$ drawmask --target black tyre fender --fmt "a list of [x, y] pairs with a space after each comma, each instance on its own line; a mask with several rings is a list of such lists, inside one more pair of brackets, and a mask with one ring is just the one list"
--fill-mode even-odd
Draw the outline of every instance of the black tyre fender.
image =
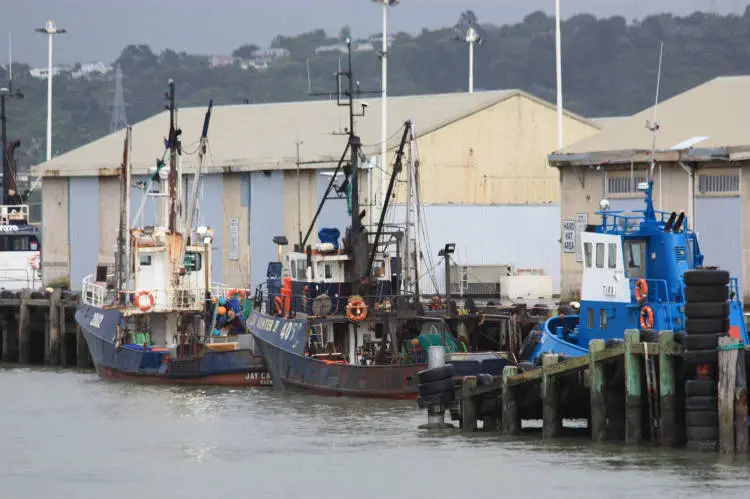
[[683, 344], [686, 350], [715, 350], [718, 344], [719, 338], [726, 335], [723, 333], [713, 333], [709, 334], [691, 334], [685, 335]]
[[650, 343], [657, 343], [659, 335], [658, 331], [651, 329], [642, 329], [640, 332], [640, 341]]
[[436, 393], [421, 397], [418, 398], [418, 403], [421, 409], [423, 408], [435, 405], [444, 405], [452, 403], [455, 399], [455, 393], [452, 391], [443, 391], [445, 392]]
[[526, 361], [524, 362], [520, 362], [519, 364], [519, 368], [521, 372], [526, 372], [537, 368], [535, 367], [533, 363]]
[[717, 382], [713, 380], [688, 380], [685, 385], [685, 393], [686, 397], [717, 397], [718, 386]]
[[477, 381], [477, 383], [479, 386], [491, 384], [494, 382], [494, 376], [490, 374], [485, 373], [481, 373], [476, 375]]
[[419, 385], [422, 385], [441, 380], [453, 378], [454, 374], [454, 368], [452, 364], [445, 364], [444, 366], [420, 371], [417, 373]]
[[724, 302], [728, 300], [729, 294], [729, 288], [725, 285], [709, 285], [705, 286], [685, 286], [685, 300], [688, 302]]
[[687, 411], [685, 415], [686, 419], [686, 427], [711, 427], [716, 426], [717, 428], [719, 423], [718, 412], [715, 410], [709, 410], [705, 411]]
[[725, 285], [729, 283], [730, 279], [730, 275], [728, 271], [715, 269], [696, 269], [684, 272], [683, 277], [685, 284], [689, 286], [694, 285]]
[[717, 397], [709, 396], [694, 396], [685, 398], [685, 411], [718, 411], [718, 401]]
[[532, 330], [525, 338], [519, 351], [519, 360], [528, 360], [530, 357], [539, 340], [541, 333], [539, 330]]
[[686, 431], [687, 441], [714, 441], [718, 440], [719, 436], [719, 431], [718, 426], [707, 426], [703, 427], [697, 426], [687, 426]]
[[715, 318], [728, 318], [729, 314], [729, 302], [707, 302], [703, 303], [699, 302], [692, 302], [685, 305], [685, 314], [688, 319]]
[[724, 318], [720, 319], [714, 318], [689, 318], [685, 320], [685, 330], [688, 335], [693, 334], [727, 333], [729, 329], [729, 318]]
[[674, 338], [676, 343], [682, 345], [684, 345], [685, 337], [686, 339], [686, 334], [683, 332], [679, 332], [674, 334]]
[[445, 391], [454, 390], [454, 384], [452, 378], [447, 378], [427, 383], [418, 385], [418, 392], [420, 396], [427, 396], [432, 394], [444, 392]]
[[684, 353], [684, 365], [688, 366], [692, 366], [700, 364], [718, 364], [718, 352], [715, 350], [686, 350]]

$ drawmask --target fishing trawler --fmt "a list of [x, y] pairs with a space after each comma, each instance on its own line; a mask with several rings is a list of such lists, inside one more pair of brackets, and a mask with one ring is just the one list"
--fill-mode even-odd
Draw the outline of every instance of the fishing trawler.
[[[609, 209], [607, 199], [600, 202], [601, 225], [588, 227], [581, 235], [583, 250], [583, 275], [579, 313], [553, 317], [546, 321], [539, 334], [529, 336], [537, 339], [529, 360], [537, 365], [543, 354], [552, 353], [573, 357], [587, 354], [589, 342], [594, 339], [621, 342], [627, 329], [697, 333], [719, 333], [723, 331], [749, 344], [736, 278], [729, 278], [729, 287], [721, 286], [704, 292], [722, 295], [715, 297], [700, 297], [721, 311], [718, 316], [699, 314], [694, 331], [686, 324], [692, 319], [686, 318], [686, 273], [702, 268], [704, 257], [700, 250], [696, 233], [688, 228], [688, 221], [684, 213], [654, 211], [652, 196], [653, 179], [638, 185], [638, 190], [645, 194], [645, 210], [629, 213]], [[721, 325], [728, 316], [727, 329]], [[714, 328], [707, 326], [713, 322], [717, 323]], [[705, 284], [712, 284], [704, 277]]]
[[[169, 192], [168, 197], [161, 196], [162, 208], [158, 226], [129, 227], [131, 170], [127, 160], [132, 131], [127, 132], [121, 172], [121, 206], [115, 269], [111, 274], [107, 266], [98, 266], [96, 274], [84, 277], [82, 302], [74, 316], [83, 331], [96, 369], [101, 377], [157, 383], [238, 386], [270, 385], [262, 359], [254, 351], [252, 338], [246, 331], [244, 323], [251, 307], [244, 290], [211, 285], [211, 254], [212, 230], [207, 227], [192, 227], [212, 107], [212, 101], [207, 110], [200, 140], [198, 169], [193, 177], [190, 207], [182, 221], [182, 189], [177, 187], [182, 174], [178, 159], [181, 130], [177, 129], [174, 99], [174, 84], [170, 79], [168, 92], [170, 119], [169, 133], [164, 154], [158, 161], [149, 183], [160, 182], [159, 192]], [[168, 170], [163, 159], [168, 151], [170, 155]]]
[[[497, 337], [510, 316], [481, 312], [469, 299], [460, 312], [447, 290], [445, 302], [436, 296], [427, 306], [420, 302], [418, 266], [411, 268], [415, 275], [397, 270], [413, 261], [408, 221], [403, 235], [384, 224], [395, 183], [403, 168], [406, 145], [415, 142], [411, 121], [405, 123], [377, 225], [368, 229], [363, 224], [365, 210], [360, 210], [359, 194], [361, 143], [355, 129], [355, 115], [353, 100], [354, 93], [350, 50], [348, 70], [337, 73], [338, 105], [349, 107], [348, 142], [305, 237], [284, 256], [282, 248], [290, 243], [284, 235], [274, 238], [278, 253], [277, 261], [269, 263], [266, 282], [256, 289], [253, 312], [247, 322], [275, 386], [281, 388], [293, 387], [327, 395], [417, 399], [418, 372], [427, 367], [427, 352], [430, 346], [444, 346], [447, 361], [454, 363], [456, 376], [480, 373], [500, 374], [504, 366], [516, 360], [511, 352], [501, 350], [505, 342]], [[347, 200], [350, 224], [342, 237], [338, 227], [323, 227], [318, 232], [319, 243], [306, 244], [324, 204], [330, 195]], [[412, 162], [407, 171], [408, 206], [415, 198], [413, 187], [419, 178]], [[477, 351], [478, 341], [491, 336], [498, 351]], [[344, 104], [339, 85], [344, 77], [349, 81]], [[453, 248], [445, 245], [446, 258]]]

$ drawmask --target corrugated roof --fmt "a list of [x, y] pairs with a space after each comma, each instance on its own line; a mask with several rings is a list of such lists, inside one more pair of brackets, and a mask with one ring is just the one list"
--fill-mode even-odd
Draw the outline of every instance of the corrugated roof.
[[[209, 133], [210, 153], [205, 164], [209, 169], [241, 171], [296, 168], [296, 143], [301, 140], [300, 153], [302, 161], [338, 161], [346, 144], [346, 138], [340, 135], [348, 125], [347, 107], [339, 107], [333, 100], [281, 103], [216, 106], [213, 111]], [[390, 147], [395, 146], [401, 139], [400, 128], [407, 119], [412, 119], [419, 136], [517, 95], [521, 95], [547, 106], [552, 105], [518, 90], [394, 97], [388, 100]], [[121, 130], [31, 168], [33, 173], [48, 176], [110, 175], [120, 166], [125, 131]], [[155, 158], [163, 153], [163, 139], [168, 131], [168, 113], [164, 111], [133, 126], [133, 141], [131, 159], [135, 173], [144, 173], [155, 164]], [[366, 115], [355, 121], [356, 130], [362, 141], [364, 151], [369, 154], [378, 153], [380, 146], [380, 98], [358, 100], [368, 103]], [[178, 109], [178, 124], [182, 131], [183, 150], [187, 153], [196, 152], [206, 107], [192, 107]], [[183, 170], [190, 171], [198, 163], [198, 154], [183, 154], [182, 159]], [[318, 164], [303, 166], [309, 168], [327, 166]]]
[[[678, 151], [710, 150], [721, 149], [731, 150], [750, 146], [750, 114], [742, 111], [750, 108], [750, 76], [728, 76], [716, 78], [658, 104], [656, 119], [660, 126], [657, 133], [656, 148], [664, 157], [672, 155]], [[565, 164], [567, 159], [573, 162], [580, 162], [587, 153], [598, 161], [624, 160], [632, 157], [642, 159], [645, 153], [652, 150], [652, 134], [646, 127], [646, 121], [654, 120], [654, 108], [652, 107], [625, 119], [607, 123], [591, 120], [602, 126], [603, 130], [550, 156], [550, 161], [559, 165]]]

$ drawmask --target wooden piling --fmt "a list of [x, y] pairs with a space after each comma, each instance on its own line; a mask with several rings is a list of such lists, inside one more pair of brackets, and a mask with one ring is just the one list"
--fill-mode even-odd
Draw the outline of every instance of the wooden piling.
[[739, 354], [737, 360], [734, 407], [735, 413], [735, 452], [739, 454], [747, 454], [750, 450], [750, 438], [748, 424], [748, 407], [747, 386], [746, 363], [745, 352], [739, 349]]
[[67, 367], [67, 359], [68, 355], [66, 335], [67, 329], [67, 315], [66, 310], [64, 305], [59, 305], [59, 323], [60, 327], [59, 334], [59, 353], [60, 365], [63, 367]]
[[514, 366], [506, 366], [503, 370], [503, 386], [502, 397], [503, 401], [502, 420], [502, 429], [505, 434], [516, 435], [520, 433], [521, 429], [521, 425], [520, 412], [514, 387], [510, 386], [509, 382], [509, 378], [518, 374], [518, 368]]
[[59, 304], [61, 293], [61, 289], [55, 289], [50, 297], [50, 301], [48, 310], [46, 314], [45, 349], [45, 362], [49, 365], [60, 365], [60, 324]]
[[675, 344], [674, 333], [669, 331], [661, 331], [659, 337], [659, 390], [660, 428], [661, 445], [673, 447], [679, 444], [678, 432], [681, 422], [678, 422], [675, 397], [676, 393], [675, 368], [674, 357], [671, 355]]
[[543, 438], [550, 438], [559, 437], [562, 433], [562, 421], [559, 404], [559, 392], [558, 387], [559, 383], [556, 375], [548, 374], [547, 367], [559, 363], [559, 355], [555, 354], [547, 354], [543, 356], [543, 365], [544, 371], [542, 381], [543, 423]]
[[642, 380], [641, 365], [643, 361], [641, 357], [633, 352], [633, 347], [639, 344], [640, 340], [640, 330], [625, 330], [625, 386], [626, 390], [625, 397], [625, 416], [626, 420], [625, 429], [625, 437], [626, 443], [635, 444], [640, 443], [642, 439]]
[[[719, 424], [719, 448], [721, 453], [730, 454], [735, 453], [735, 396], [737, 376], [738, 357], [742, 346], [738, 338], [719, 337], [718, 358], [719, 371], [718, 376], [718, 402]], [[745, 419], [744, 424], [748, 425]]]
[[604, 364], [598, 361], [598, 353], [604, 350], [606, 345], [604, 339], [596, 339], [589, 342], [589, 376], [591, 408], [590, 412], [589, 427], [591, 431], [592, 440], [596, 442], [602, 442], [607, 440], [607, 420], [605, 386], [605, 368]]
[[21, 364], [30, 364], [31, 360], [31, 341], [30, 320], [28, 306], [28, 302], [30, 299], [31, 290], [25, 290], [22, 292], [18, 314], [18, 333], [18, 362]]
[[2, 355], [0, 358], [3, 362], [11, 362], [11, 357], [10, 355], [11, 351], [11, 339], [12, 335], [9, 331], [9, 327], [10, 325], [7, 319], [3, 318], [0, 322], [0, 326], [2, 337]]
[[462, 410], [461, 408], [462, 424], [462, 430], [465, 432], [475, 432], [477, 429], [477, 399], [471, 395], [476, 391], [477, 385], [477, 380], [475, 376], [467, 376], [463, 378], [462, 389], [463, 396], [461, 400]]
[[80, 325], [76, 325], [76, 362], [77, 368], [81, 369], [85, 369], [89, 366], [88, 357], [88, 351], [85, 338], [81, 329]]

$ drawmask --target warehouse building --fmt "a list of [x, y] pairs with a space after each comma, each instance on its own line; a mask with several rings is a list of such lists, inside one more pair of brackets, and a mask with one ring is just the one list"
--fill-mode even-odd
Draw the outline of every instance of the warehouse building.
[[[750, 232], [750, 218], [742, 216], [750, 206], [750, 118], [744, 110], [750, 108], [750, 76], [718, 77], [659, 104], [657, 116], [659, 128], [656, 134], [655, 160], [657, 165], [653, 170], [655, 208], [659, 210], [685, 212], [690, 228], [697, 231], [705, 265], [713, 265], [729, 270], [738, 281], [739, 291], [746, 303], [750, 297], [744, 285], [748, 280], [748, 244]], [[653, 134], [645, 125], [654, 119], [654, 108], [649, 108], [629, 118], [612, 120], [605, 124], [602, 131], [549, 156], [550, 165], [558, 168], [561, 176], [561, 201], [563, 226], [562, 281], [561, 297], [566, 300], [580, 297], [581, 257], [577, 234], [589, 223], [600, 223], [600, 215], [593, 215], [604, 197], [610, 202], [610, 209], [630, 210], [643, 208], [644, 193], [637, 191], [637, 184], [648, 180]]]
[[[434, 254], [446, 241], [458, 244], [455, 259], [468, 264], [510, 264], [520, 268], [540, 268], [560, 283], [559, 172], [547, 166], [546, 155], [555, 148], [557, 123], [555, 107], [519, 90], [399, 97], [389, 99], [390, 163], [404, 122], [412, 118], [416, 130], [422, 182], [421, 191], [427, 229]], [[267, 263], [277, 257], [272, 237], [284, 233], [292, 244], [308, 226], [346, 143], [347, 110], [331, 100], [289, 103], [219, 106], [214, 108], [209, 135], [210, 144], [197, 221], [215, 229], [214, 280], [234, 286], [254, 286], [265, 279]], [[82, 277], [93, 272], [96, 264], [113, 263], [118, 215], [118, 173], [125, 132], [120, 131], [36, 166], [33, 173], [43, 175], [43, 265], [46, 284], [79, 287]], [[136, 180], [143, 179], [163, 151], [163, 139], [168, 130], [168, 114], [163, 112], [133, 126], [132, 165]], [[183, 143], [182, 170], [191, 174], [198, 162], [196, 151], [205, 109], [197, 107], [178, 110]], [[380, 146], [380, 100], [374, 100], [356, 126], [368, 158], [377, 158]], [[564, 117], [565, 137], [570, 144], [598, 132], [600, 126], [567, 112]], [[316, 226], [335, 226], [343, 233], [348, 221], [345, 200], [327, 204]], [[149, 200], [137, 222], [155, 223], [155, 207]], [[134, 189], [131, 214], [136, 215], [141, 204], [142, 193]], [[369, 189], [363, 186], [366, 205]]]

